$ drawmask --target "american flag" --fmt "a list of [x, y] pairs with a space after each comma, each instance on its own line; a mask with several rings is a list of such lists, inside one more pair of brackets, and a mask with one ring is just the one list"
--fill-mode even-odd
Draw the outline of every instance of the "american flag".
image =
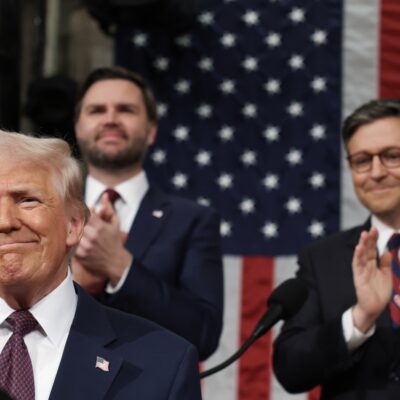
[[109, 361], [108, 361], [103, 358], [97, 355], [96, 360], [95, 368], [99, 368], [101, 370], [105, 372], [109, 372]]
[[[244, 342], [265, 310], [265, 301], [273, 287], [293, 275], [296, 268], [296, 252], [309, 242], [362, 221], [366, 215], [356, 201], [342, 155], [339, 131], [342, 118], [363, 102], [380, 96], [393, 97], [400, 93], [400, 3], [393, 0], [203, 0], [196, 23], [188, 33], [174, 37], [156, 27], [144, 30], [137, 27], [119, 29], [115, 43], [115, 63], [139, 72], [150, 80], [159, 101], [160, 124], [158, 138], [147, 158], [146, 166], [150, 179], [166, 190], [216, 208], [221, 214], [221, 234], [223, 238], [225, 278], [225, 305], [224, 328], [219, 349], [201, 367], [207, 369], [228, 358]], [[294, 396], [287, 394], [274, 379], [271, 369], [271, 333], [255, 343], [237, 363], [203, 381], [203, 396], [205, 400], [303, 399], [317, 396], [316, 392]]]

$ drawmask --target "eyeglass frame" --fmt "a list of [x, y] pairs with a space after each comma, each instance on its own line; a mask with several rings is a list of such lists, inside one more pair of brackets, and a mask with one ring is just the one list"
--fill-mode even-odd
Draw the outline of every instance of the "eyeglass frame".
[[[391, 146], [384, 149], [377, 153], [370, 153], [364, 151], [349, 155], [346, 158], [352, 170], [358, 173], [363, 173], [371, 171], [373, 158], [378, 155], [380, 162], [385, 168], [390, 169], [396, 168], [400, 167], [400, 147], [395, 146]], [[356, 168], [351, 159], [359, 155], [365, 155], [369, 157], [368, 163], [365, 169], [361, 168], [361, 170]], [[399, 154], [399, 158], [395, 165], [387, 165], [387, 159], [384, 158], [385, 154], [389, 154], [387, 153], [393, 150], [397, 150]]]

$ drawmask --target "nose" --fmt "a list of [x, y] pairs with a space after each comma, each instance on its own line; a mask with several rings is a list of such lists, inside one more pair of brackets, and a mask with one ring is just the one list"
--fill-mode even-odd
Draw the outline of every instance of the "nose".
[[386, 176], [387, 172], [387, 170], [385, 166], [382, 163], [378, 155], [374, 155], [371, 162], [372, 163], [371, 170], [371, 176], [376, 179], [378, 179], [384, 176]]
[[0, 233], [6, 233], [18, 229], [21, 225], [20, 221], [18, 217], [18, 211], [17, 207], [12, 200], [3, 197], [0, 201]]
[[118, 113], [115, 109], [111, 108], [108, 108], [106, 113], [105, 114], [105, 124], [109, 124], [114, 125], [118, 123]]

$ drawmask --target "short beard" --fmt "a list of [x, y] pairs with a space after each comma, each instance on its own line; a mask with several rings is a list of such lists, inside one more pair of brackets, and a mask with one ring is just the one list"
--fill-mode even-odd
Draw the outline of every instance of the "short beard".
[[128, 167], [134, 167], [143, 161], [146, 150], [146, 139], [138, 140], [129, 147], [117, 153], [109, 154], [103, 152], [95, 146], [90, 146], [86, 141], [80, 141], [79, 145], [81, 153], [85, 162], [96, 167], [101, 169], [114, 170], [114, 171], [127, 168]]

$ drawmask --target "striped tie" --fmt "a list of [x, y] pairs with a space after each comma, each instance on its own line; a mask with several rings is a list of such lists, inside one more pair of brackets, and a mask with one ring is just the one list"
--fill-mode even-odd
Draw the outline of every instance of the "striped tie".
[[393, 328], [400, 328], [400, 262], [399, 258], [400, 244], [400, 234], [397, 233], [392, 235], [388, 242], [387, 247], [390, 252], [392, 256], [392, 271], [393, 289], [392, 298], [390, 302], [390, 312]]

